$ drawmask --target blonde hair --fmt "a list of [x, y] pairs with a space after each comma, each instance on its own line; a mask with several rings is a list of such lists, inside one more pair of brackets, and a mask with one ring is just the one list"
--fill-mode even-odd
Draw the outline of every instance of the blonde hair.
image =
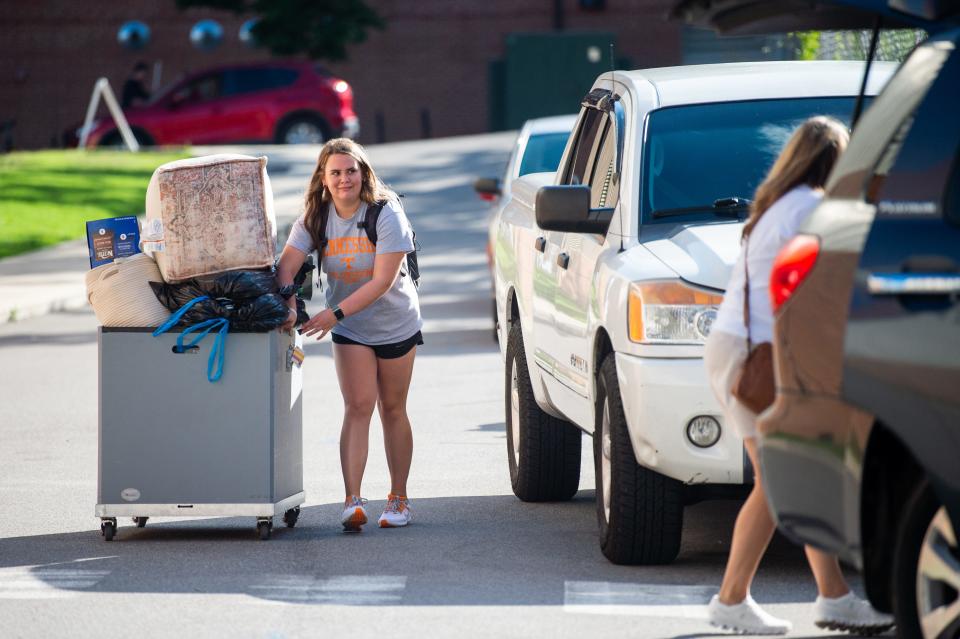
[[828, 116], [814, 116], [803, 122], [792, 135], [765, 178], [757, 188], [750, 210], [750, 215], [743, 229], [743, 237], [747, 237], [770, 206], [793, 188], [804, 184], [812, 188], [822, 188], [837, 159], [847, 146], [849, 134], [844, 124]]
[[331, 197], [323, 182], [324, 171], [329, 158], [334, 155], [346, 155], [356, 160], [361, 174], [361, 183], [360, 200], [370, 205], [381, 202], [397, 199], [397, 195], [382, 182], [373, 169], [366, 153], [362, 146], [347, 138], [334, 138], [325, 143], [320, 152], [315, 170], [311, 177], [305, 197], [305, 227], [311, 235], [319, 253], [323, 250], [320, 239], [325, 236], [325, 229], [320, 228], [323, 210], [329, 204]]

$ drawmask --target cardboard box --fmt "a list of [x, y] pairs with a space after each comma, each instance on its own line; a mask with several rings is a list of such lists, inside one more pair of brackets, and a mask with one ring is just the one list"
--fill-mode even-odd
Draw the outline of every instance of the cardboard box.
[[90, 265], [91, 269], [106, 264], [111, 263], [117, 258], [130, 256], [140, 252], [139, 243], [139, 225], [136, 216], [126, 216], [85, 222]]

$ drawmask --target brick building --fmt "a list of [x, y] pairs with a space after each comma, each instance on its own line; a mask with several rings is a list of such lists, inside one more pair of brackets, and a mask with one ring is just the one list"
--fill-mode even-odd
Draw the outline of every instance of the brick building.
[[[350, 49], [348, 62], [324, 64], [335, 74], [352, 83], [363, 141], [370, 142], [479, 133], [495, 127], [492, 75], [497, 61], [506, 58], [510, 33], [609, 33], [617, 44], [617, 58], [639, 68], [679, 64], [683, 60], [681, 27], [664, 20], [669, 0], [606, 0], [600, 9], [584, 9], [582, 0], [367, 0], [388, 23], [385, 31], [371, 31], [367, 41]], [[0, 0], [0, 123], [14, 119], [13, 142], [16, 148], [28, 149], [59, 145], [62, 132], [81, 121], [96, 78], [106, 76], [116, 92], [137, 60], [162, 63], [161, 84], [165, 85], [185, 73], [220, 64], [264, 59], [270, 55], [265, 50], [248, 48], [238, 40], [238, 29], [249, 16], [206, 10], [177, 11], [173, 0], [112, 2], [107, 0], [72, 2], [65, 0]], [[204, 18], [215, 18], [224, 28], [224, 42], [212, 52], [201, 52], [190, 45], [188, 36], [191, 25]], [[151, 40], [143, 51], [126, 51], [117, 42], [117, 30], [127, 20], [140, 20], [151, 28]]]

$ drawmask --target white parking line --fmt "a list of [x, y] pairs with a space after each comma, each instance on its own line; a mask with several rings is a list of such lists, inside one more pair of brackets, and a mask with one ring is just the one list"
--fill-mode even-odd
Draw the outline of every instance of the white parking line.
[[403, 599], [407, 576], [350, 576], [340, 576], [323, 579], [307, 575], [279, 575], [270, 577], [265, 583], [251, 586], [251, 595], [271, 602], [286, 603], [350, 605], [364, 605], [397, 604]]
[[672, 585], [663, 585], [592, 581], [565, 581], [564, 611], [569, 613], [586, 614], [616, 614], [652, 617], [673, 617], [705, 619], [707, 615], [706, 608], [710, 598], [716, 591], [716, 587]]

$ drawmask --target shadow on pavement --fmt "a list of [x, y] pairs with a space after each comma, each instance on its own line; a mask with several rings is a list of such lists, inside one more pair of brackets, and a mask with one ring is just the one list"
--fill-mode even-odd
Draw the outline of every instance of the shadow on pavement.
[[[419, 499], [413, 502], [414, 524], [403, 529], [379, 529], [375, 523], [384, 502], [369, 501], [370, 524], [360, 534], [344, 534], [339, 524], [340, 502], [303, 508], [297, 527], [287, 530], [280, 521], [269, 542], [256, 539], [254, 518], [231, 517], [185, 521], [151, 521], [141, 530], [122, 519], [116, 540], [107, 543], [94, 531], [0, 539], [0, 586], [11, 574], [55, 589], [133, 593], [240, 593], [261, 600], [308, 604], [499, 605], [564, 605], [569, 584], [645, 584], [668, 590], [718, 582], [724, 563], [737, 503], [713, 502], [688, 509], [683, 551], [671, 568], [612, 566], [600, 553], [596, 538], [594, 492], [587, 490], [565, 503], [523, 503], [511, 495]], [[795, 572], [803, 563], [802, 551], [786, 542], [776, 539], [764, 563]], [[772, 594], [764, 600], [780, 602], [810, 601], [809, 585]]]

